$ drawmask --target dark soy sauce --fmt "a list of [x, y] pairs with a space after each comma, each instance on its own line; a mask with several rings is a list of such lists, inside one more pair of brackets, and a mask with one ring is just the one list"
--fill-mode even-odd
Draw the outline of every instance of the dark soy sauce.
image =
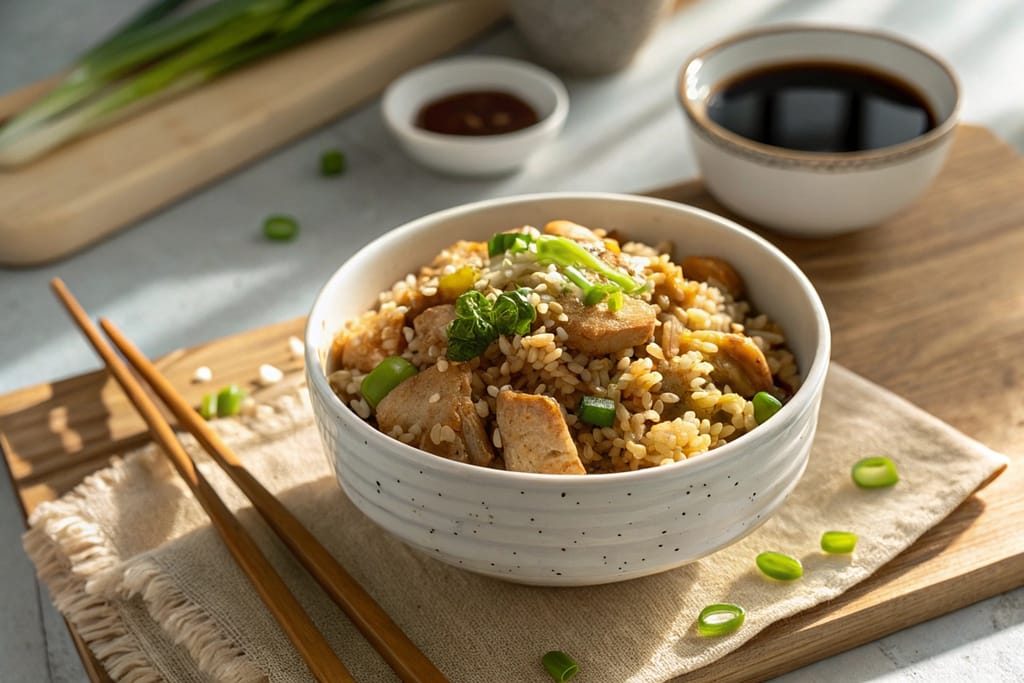
[[707, 108], [708, 115], [712, 121], [745, 138], [761, 143], [794, 150], [814, 152], [854, 152], [881, 148], [908, 141], [934, 128], [937, 124], [935, 116], [920, 94], [906, 84], [878, 72], [846, 65], [819, 63], [798, 63], [767, 68], [743, 74], [728, 82], [710, 97]]

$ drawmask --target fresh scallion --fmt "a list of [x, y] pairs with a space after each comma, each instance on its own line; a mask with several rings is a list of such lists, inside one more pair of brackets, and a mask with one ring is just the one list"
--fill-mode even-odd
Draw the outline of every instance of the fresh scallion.
[[782, 407], [782, 403], [774, 396], [766, 392], [762, 391], [756, 393], [752, 400], [755, 420], [759, 425], [762, 424], [775, 414]]
[[862, 488], [881, 488], [895, 485], [899, 480], [898, 472], [893, 461], [887, 457], [880, 456], [861, 459], [854, 464], [851, 471], [852, 478], [856, 485]]
[[116, 33], [85, 53], [69, 68], [66, 76], [53, 88], [0, 127], [0, 166], [12, 166], [31, 161], [64, 143], [174, 95], [199, 86], [230, 71], [332, 31], [383, 0], [219, 0], [179, 10], [179, 6], [193, 4], [183, 0], [154, 0]]
[[533, 236], [527, 233], [522, 233], [508, 232], [506, 233], [498, 233], [491, 237], [488, 243], [488, 255], [492, 257], [503, 254], [507, 252], [518, 253], [529, 250], [529, 245], [534, 242]]
[[745, 611], [742, 607], [729, 603], [718, 603], [707, 606], [700, 612], [697, 622], [697, 629], [700, 636], [708, 637], [723, 636], [737, 631], [744, 623]]
[[398, 356], [391, 356], [383, 360], [369, 373], [363, 379], [361, 385], [361, 393], [369, 405], [375, 409], [381, 400], [396, 387], [407, 379], [417, 374], [418, 370], [407, 360]]
[[199, 414], [206, 420], [210, 420], [217, 417], [217, 395], [213, 393], [208, 393], [203, 396], [198, 409]]
[[241, 410], [242, 401], [246, 398], [246, 392], [236, 384], [231, 384], [221, 389], [216, 396], [216, 415], [219, 417], [231, 417], [239, 414]]
[[798, 579], [803, 576], [803, 567], [799, 560], [790, 556], [776, 552], [762, 552], [756, 558], [756, 565], [766, 576], [783, 581], [790, 581]]
[[584, 396], [581, 400], [577, 413], [577, 417], [582, 421], [588, 424], [599, 427], [609, 427], [613, 425], [616, 417], [616, 409], [615, 402], [608, 398], [592, 396]]
[[564, 683], [570, 680], [577, 674], [579, 669], [578, 665], [571, 656], [561, 651], [550, 651], [542, 656], [542, 664], [553, 680], [559, 683]]
[[827, 531], [822, 534], [820, 542], [821, 549], [826, 553], [835, 554], [848, 554], [854, 551], [858, 538], [855, 533], [843, 531]]
[[299, 232], [299, 225], [296, 219], [290, 216], [282, 215], [273, 215], [266, 218], [263, 223], [263, 232], [266, 238], [273, 241], [290, 241], [296, 238]]
[[321, 155], [320, 164], [321, 175], [328, 177], [341, 175], [347, 169], [347, 162], [344, 153], [338, 150], [328, 150]]

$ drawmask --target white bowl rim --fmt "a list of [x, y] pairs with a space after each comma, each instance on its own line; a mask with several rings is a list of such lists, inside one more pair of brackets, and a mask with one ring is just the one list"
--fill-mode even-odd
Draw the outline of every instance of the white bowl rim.
[[[812, 408], [812, 387], [823, 385], [830, 361], [831, 335], [825, 308], [811, 282], [790, 258], [766, 239], [730, 220], [708, 211], [670, 200], [620, 193], [598, 192], [552, 192], [515, 195], [472, 202], [431, 213], [392, 229], [362, 247], [337, 269], [318, 292], [307, 320], [304, 333], [306, 373], [312, 389], [329, 400], [334, 410], [340, 410], [351, 416], [358, 440], [387, 439], [400, 456], [455, 477], [477, 478], [481, 481], [509, 485], [514, 482], [545, 487], [570, 487], [593, 486], [596, 480], [609, 484], [630, 479], [640, 483], [651, 477], [664, 477], [671, 470], [685, 467], [697, 472], [706, 467], [711, 467], [748, 443], [750, 437], [769, 436], [788, 427], [785, 417]], [[729, 443], [695, 457], [670, 464], [630, 471], [585, 476], [520, 472], [478, 466], [448, 459], [400, 442], [375, 429], [344, 405], [330, 387], [313, 340], [318, 334], [314, 327], [325, 292], [334, 288], [351, 265], [370, 258], [368, 254], [400, 245], [425, 225], [444, 221], [456, 215], [514, 204], [557, 199], [619, 201], [664, 207], [713, 222], [730, 231], [740, 233], [779, 260], [808, 296], [815, 313], [815, 326], [819, 341], [810, 362], [810, 369], [804, 371], [800, 388], [772, 419]]]
[[[506, 57], [487, 55], [467, 55], [433, 61], [406, 72], [387, 87], [382, 97], [381, 104], [383, 116], [392, 128], [410, 139], [426, 143], [483, 147], [491, 144], [522, 141], [561, 127], [568, 116], [569, 96], [566, 87], [553, 73], [535, 64], [522, 60]], [[494, 68], [517, 70], [535, 78], [555, 98], [555, 105], [551, 112], [530, 126], [511, 132], [493, 135], [471, 136], [448, 135], [418, 128], [412, 121], [397, 115], [393, 110], [394, 95], [399, 88], [413, 83], [428, 72], [467, 66], [476, 66], [483, 69]]]
[[[788, 23], [753, 29], [733, 34], [702, 48], [687, 59], [676, 82], [676, 94], [691, 125], [696, 126], [705, 134], [729, 145], [769, 157], [816, 164], [825, 161], [885, 161], [902, 159], [936, 145], [957, 127], [963, 102], [961, 83], [951, 65], [944, 59], [925, 47], [894, 33], [878, 30], [836, 25], [824, 25], [809, 23]], [[695, 62], [705, 60], [724, 48], [750, 40], [776, 34], [809, 32], [830, 33], [854, 37], [866, 37], [894, 43], [919, 54], [939, 68], [951, 82], [955, 95], [955, 100], [948, 116], [929, 131], [904, 142], [875, 149], [852, 152], [818, 152], [790, 149], [758, 142], [732, 132], [701, 114], [686, 95], [684, 86], [688, 71]], [[916, 87], [915, 83], [907, 83], [912, 87]]]

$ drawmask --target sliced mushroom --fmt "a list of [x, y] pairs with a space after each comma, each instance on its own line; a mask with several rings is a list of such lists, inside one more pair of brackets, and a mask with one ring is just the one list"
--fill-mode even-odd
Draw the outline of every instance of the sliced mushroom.
[[556, 220], [547, 223], [544, 228], [544, 233], [570, 239], [583, 244], [590, 244], [599, 245], [603, 250], [605, 247], [604, 239], [599, 236], [592, 230], [586, 227], [567, 220]]
[[729, 294], [735, 299], [740, 299], [744, 291], [744, 285], [741, 277], [731, 264], [720, 258], [708, 256], [687, 256], [681, 263], [683, 274], [689, 279], [705, 282], [720, 289]]
[[[714, 344], [717, 348], [715, 352], [706, 356], [715, 369], [711, 374], [713, 380], [720, 386], [728, 385], [737, 393], [748, 398], [760, 391], [770, 391], [773, 387], [773, 378], [766, 359], [762, 352], [750, 338], [743, 335], [709, 330], [690, 331], [689, 336], [694, 339]], [[680, 342], [685, 346], [685, 335]]]
[[550, 397], [505, 390], [498, 394], [496, 406], [496, 418], [501, 437], [506, 469], [515, 471], [557, 474], [586, 474], [558, 403]]
[[591, 356], [605, 355], [644, 343], [650, 339], [655, 327], [658, 308], [631, 296], [625, 296], [622, 308], [614, 312], [609, 311], [605, 305], [586, 306], [576, 296], [563, 296], [558, 300], [568, 320], [561, 323], [567, 334], [566, 345]]
[[452, 364], [443, 372], [431, 366], [398, 385], [377, 404], [376, 416], [381, 432], [390, 433], [396, 426], [406, 433], [413, 432], [418, 426], [419, 434], [413, 444], [421, 449], [450, 459], [482, 466], [489, 466], [495, 457], [482, 420], [474, 409], [471, 393], [471, 377], [469, 368], [461, 364]]

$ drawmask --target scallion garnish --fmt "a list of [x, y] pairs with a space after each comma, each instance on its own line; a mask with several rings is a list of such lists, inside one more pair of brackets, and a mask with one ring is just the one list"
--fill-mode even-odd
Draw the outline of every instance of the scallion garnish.
[[299, 230], [299, 225], [294, 217], [283, 215], [273, 215], [266, 218], [263, 223], [263, 232], [266, 237], [273, 241], [291, 241], [297, 237]]
[[368, 374], [364, 377], [360, 387], [362, 395], [370, 406], [375, 409], [382, 399], [403, 381], [417, 374], [418, 370], [407, 360], [398, 356], [393, 356], [384, 359]]
[[864, 488], [881, 488], [895, 485], [899, 480], [898, 473], [892, 459], [882, 456], [861, 459], [853, 465], [851, 473], [853, 480], [857, 486]]
[[574, 677], [577, 673], [579, 669], [578, 665], [571, 656], [561, 651], [550, 651], [542, 656], [542, 664], [553, 680], [559, 683], [565, 683]]
[[534, 240], [533, 235], [526, 233], [520, 233], [511, 232], [507, 233], [496, 233], [488, 242], [488, 253], [490, 258], [507, 252], [518, 253], [529, 250], [529, 246]]
[[697, 622], [697, 629], [700, 636], [709, 637], [726, 635], [734, 632], [740, 628], [744, 622], [745, 612], [743, 608], [731, 603], [719, 603], [707, 606], [700, 612]]
[[246, 392], [236, 384], [231, 384], [220, 390], [216, 396], [216, 415], [219, 417], [228, 417], [238, 415], [241, 410], [241, 405], [246, 396]]
[[607, 398], [592, 396], [584, 396], [581, 400], [577, 413], [577, 417], [582, 421], [588, 424], [599, 427], [609, 427], [613, 425], [616, 417], [616, 409], [614, 401]]
[[767, 392], [762, 391], [756, 393], [752, 400], [755, 420], [758, 425], [762, 424], [776, 413], [782, 407], [782, 403], [778, 399]]
[[798, 559], [778, 552], [763, 552], [756, 557], [756, 563], [759, 569], [766, 575], [772, 578], [783, 581], [791, 581], [802, 577], [803, 573], [802, 565]]
[[320, 170], [322, 175], [326, 177], [335, 176], [343, 174], [347, 166], [345, 154], [338, 150], [328, 150], [321, 155], [320, 164]]
[[821, 549], [826, 553], [835, 554], [848, 554], [854, 551], [858, 538], [855, 533], [843, 531], [827, 531], [822, 534], [820, 542]]
[[199, 414], [206, 420], [210, 420], [217, 417], [217, 394], [209, 393], [203, 396], [198, 409]]

